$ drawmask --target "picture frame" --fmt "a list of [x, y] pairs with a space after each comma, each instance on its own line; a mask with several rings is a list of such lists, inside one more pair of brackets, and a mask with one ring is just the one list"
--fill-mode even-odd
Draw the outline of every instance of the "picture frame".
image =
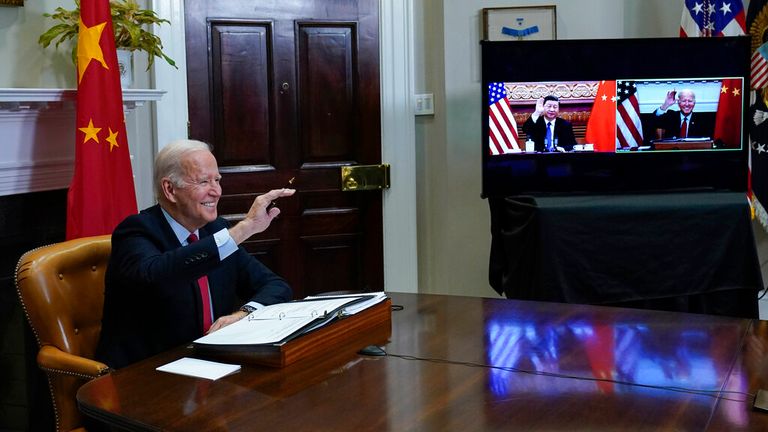
[[543, 5], [542, 6], [506, 7], [486, 8], [482, 9], [483, 17], [483, 39], [491, 41], [530, 40], [556, 40], [556, 5]]
[[23, 6], [24, 2], [24, 0], [0, 0], [0, 6]]

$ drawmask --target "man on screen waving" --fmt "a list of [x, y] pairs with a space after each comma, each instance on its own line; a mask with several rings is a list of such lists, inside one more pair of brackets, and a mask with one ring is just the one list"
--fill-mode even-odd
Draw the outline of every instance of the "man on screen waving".
[[[656, 120], [657, 134], [662, 138], [711, 138], [713, 131], [713, 120], [701, 114], [693, 112], [696, 104], [696, 96], [693, 90], [689, 89], [683, 89], [679, 91], [673, 90], [667, 92], [665, 99], [659, 108], [654, 111]], [[680, 111], [672, 110], [667, 110], [676, 103]]]
[[534, 141], [536, 152], [554, 152], [571, 151], [576, 143], [572, 124], [564, 119], [558, 117], [559, 113], [559, 98], [553, 95], [549, 95], [537, 100], [535, 110], [523, 125], [523, 130], [529, 138]]

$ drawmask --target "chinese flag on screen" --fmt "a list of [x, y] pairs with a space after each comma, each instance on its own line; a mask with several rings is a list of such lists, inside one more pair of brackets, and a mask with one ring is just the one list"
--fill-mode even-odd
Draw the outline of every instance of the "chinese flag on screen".
[[119, 74], [108, 0], [82, 0], [77, 50], [77, 71], [78, 79], [75, 156], [75, 170], [68, 194], [67, 223], [66, 238], [70, 239], [111, 233], [115, 226], [126, 216], [137, 212], [132, 172], [126, 135]]
[[722, 81], [716, 117], [714, 133], [714, 139], [721, 141], [726, 147], [735, 148], [740, 147], [741, 141], [741, 119], [743, 99], [741, 79], [723, 79]]
[[616, 81], [602, 81], [599, 85], [587, 126], [585, 142], [594, 144], [594, 150], [598, 152], [607, 152], [614, 151], [616, 147]]

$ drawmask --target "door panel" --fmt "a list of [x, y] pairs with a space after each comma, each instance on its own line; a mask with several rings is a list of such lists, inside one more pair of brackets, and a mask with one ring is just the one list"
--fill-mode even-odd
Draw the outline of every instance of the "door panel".
[[378, 2], [374, 0], [301, 0], [282, 2], [225, 1], [186, 0], [185, 5], [187, 42], [190, 137], [212, 143], [223, 177], [219, 213], [234, 223], [241, 219], [256, 196], [274, 188], [286, 187], [292, 177], [298, 194], [277, 202], [282, 212], [267, 231], [245, 241], [244, 247], [292, 284], [296, 298], [320, 292], [339, 290], [383, 290], [381, 191], [341, 192], [340, 166], [381, 163], [378, 57]]
[[[302, 244], [304, 251], [304, 260], [307, 264], [303, 283], [309, 292], [321, 292], [331, 285], [337, 290], [358, 290], [360, 286], [360, 280], [354, 269], [361, 267], [357, 261], [359, 255], [359, 236], [347, 234], [342, 235], [302, 236]], [[340, 262], [348, 264], [351, 271], [343, 272], [327, 271], [338, 266]]]
[[270, 125], [270, 107], [274, 105], [270, 91], [271, 74], [273, 70], [269, 53], [271, 42], [270, 23], [256, 22], [244, 23], [211, 22], [211, 53], [212, 95], [215, 141], [219, 147], [217, 154], [219, 164], [224, 166], [239, 165], [274, 165], [272, 148], [271, 127], [260, 127], [264, 125]]
[[321, 25], [300, 23], [298, 27], [298, 58], [299, 98], [301, 129], [300, 138], [304, 152], [304, 162], [332, 161], [345, 162], [357, 159], [354, 155], [353, 134], [356, 122], [355, 111], [354, 57], [356, 33], [354, 24]]

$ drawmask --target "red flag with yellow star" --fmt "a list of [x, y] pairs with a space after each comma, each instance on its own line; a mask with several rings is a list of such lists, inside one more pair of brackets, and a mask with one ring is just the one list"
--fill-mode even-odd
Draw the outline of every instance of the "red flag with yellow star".
[[77, 51], [77, 70], [78, 78], [75, 155], [75, 170], [68, 194], [67, 225], [66, 235], [68, 239], [111, 233], [115, 226], [125, 217], [137, 212], [135, 193], [124, 119], [121, 90], [114, 38], [108, 0], [82, 0], [81, 4]]
[[723, 79], [721, 83], [721, 90], [718, 103], [713, 139], [718, 146], [729, 148], [739, 148], [742, 142], [741, 131], [741, 118], [743, 102], [742, 87], [742, 79]]
[[598, 86], [591, 113], [589, 117], [585, 135], [585, 143], [594, 145], [594, 150], [598, 152], [614, 152], [617, 146], [616, 141], [616, 81], [601, 81]]

